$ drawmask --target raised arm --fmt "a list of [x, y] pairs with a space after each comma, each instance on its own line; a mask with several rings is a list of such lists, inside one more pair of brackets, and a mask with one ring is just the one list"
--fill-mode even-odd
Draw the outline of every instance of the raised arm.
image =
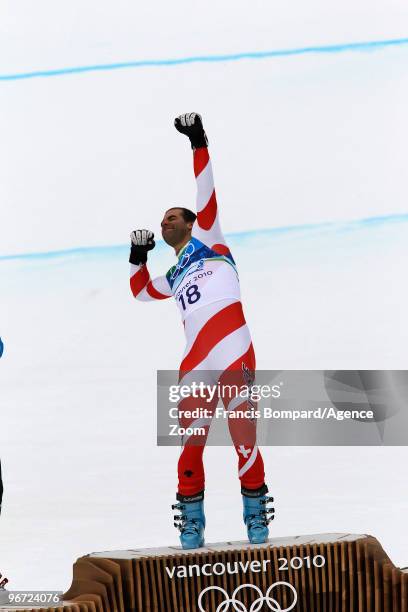
[[154, 234], [148, 230], [135, 230], [131, 235], [131, 249], [129, 258], [130, 266], [130, 286], [133, 296], [137, 299], [143, 301], [148, 301], [165, 299], [172, 296], [170, 287], [165, 276], [158, 277], [152, 280], [146, 265], [148, 251], [153, 249], [155, 245]]
[[192, 235], [215, 251], [220, 254], [228, 254], [229, 250], [220, 226], [219, 216], [211, 162], [208, 150], [208, 141], [203, 126], [201, 116], [195, 112], [179, 116], [175, 121], [175, 126], [178, 131], [189, 137], [193, 151], [193, 162], [197, 188], [196, 206], [197, 214], [197, 220], [193, 226]]

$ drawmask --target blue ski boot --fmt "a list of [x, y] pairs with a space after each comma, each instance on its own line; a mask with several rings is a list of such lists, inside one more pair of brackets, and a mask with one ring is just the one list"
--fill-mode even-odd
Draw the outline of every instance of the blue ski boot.
[[243, 519], [247, 528], [248, 538], [251, 544], [257, 544], [264, 543], [268, 540], [269, 532], [268, 525], [274, 518], [274, 508], [267, 508], [267, 504], [274, 501], [274, 497], [267, 497], [268, 489], [264, 484], [261, 488], [254, 490], [242, 488], [241, 490], [243, 501]]
[[180, 511], [182, 514], [174, 516], [174, 526], [180, 530], [180, 541], [183, 549], [194, 549], [204, 546], [204, 531], [206, 523], [204, 512], [204, 506], [203, 502], [204, 496], [204, 491], [191, 496], [183, 496], [178, 493], [177, 498], [179, 503], [172, 505], [172, 509]]

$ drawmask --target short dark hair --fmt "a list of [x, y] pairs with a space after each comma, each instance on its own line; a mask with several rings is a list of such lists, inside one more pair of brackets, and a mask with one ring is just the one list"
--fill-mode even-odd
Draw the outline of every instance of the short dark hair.
[[189, 209], [182, 207], [178, 206], [174, 206], [168, 209], [169, 210], [174, 209], [178, 209], [182, 211], [183, 217], [185, 222], [188, 223], [193, 223], [197, 220], [197, 216], [194, 212]]

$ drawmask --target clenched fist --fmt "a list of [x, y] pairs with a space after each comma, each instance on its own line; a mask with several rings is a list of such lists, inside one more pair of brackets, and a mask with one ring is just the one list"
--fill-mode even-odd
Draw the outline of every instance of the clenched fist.
[[176, 118], [174, 123], [177, 130], [181, 133], [187, 135], [191, 143], [192, 148], [195, 149], [208, 146], [208, 140], [203, 127], [201, 116], [197, 113], [189, 113], [183, 114]]
[[154, 234], [152, 231], [145, 229], [133, 230], [130, 235], [131, 241], [131, 247], [129, 259], [129, 262], [135, 265], [141, 265], [146, 263], [147, 259], [147, 253], [155, 247]]

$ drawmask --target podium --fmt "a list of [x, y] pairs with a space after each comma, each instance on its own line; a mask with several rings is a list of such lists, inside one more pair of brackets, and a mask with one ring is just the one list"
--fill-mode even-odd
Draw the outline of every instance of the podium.
[[210, 544], [203, 548], [187, 551], [178, 547], [156, 548], [92, 553], [78, 559], [74, 564], [72, 585], [64, 595], [64, 601], [58, 607], [25, 609], [52, 612], [262, 612], [270, 610], [277, 612], [397, 612], [408, 612], [408, 571], [394, 566], [376, 539], [372, 536], [335, 533], [272, 539], [262, 545], [251, 545], [247, 542], [239, 541]]

